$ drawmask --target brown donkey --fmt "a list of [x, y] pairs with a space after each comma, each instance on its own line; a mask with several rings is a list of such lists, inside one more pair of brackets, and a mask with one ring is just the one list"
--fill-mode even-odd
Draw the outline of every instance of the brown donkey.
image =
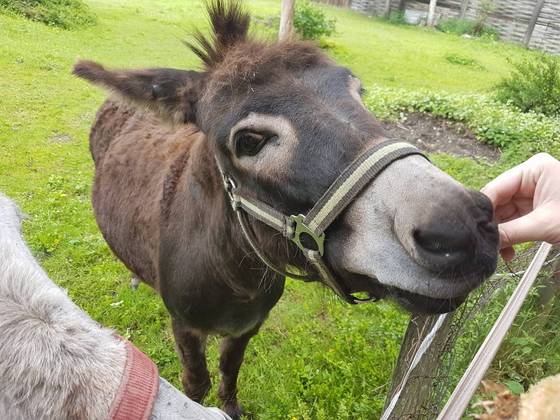
[[[91, 132], [90, 145], [96, 167], [93, 200], [98, 225], [113, 251], [135, 275], [159, 291], [171, 315], [177, 347], [184, 370], [182, 378], [186, 394], [201, 402], [211, 384], [204, 355], [207, 334], [223, 334], [220, 364], [222, 376], [219, 393], [228, 414], [236, 419], [242, 413], [236, 397], [236, 384], [245, 349], [283, 293], [284, 277], [265, 264], [259, 254], [274, 268], [292, 266], [324, 280], [349, 302], [356, 302], [349, 293], [366, 292], [375, 297], [392, 297], [413, 311], [446, 312], [455, 309], [496, 267], [498, 238], [490, 203], [483, 195], [466, 189], [418, 155], [397, 156], [373, 181], [365, 182], [327, 226], [322, 266], [310, 264], [305, 253], [273, 227], [272, 214], [304, 215], [355, 159], [385, 141], [383, 130], [361, 101], [361, 83], [348, 69], [338, 65], [313, 44], [298, 41], [267, 43], [248, 38], [249, 17], [236, 1], [213, 0], [208, 7], [213, 32], [208, 38], [198, 34], [191, 48], [205, 63], [202, 71], [163, 69], [112, 71], [92, 62], [79, 62], [74, 73], [115, 93], [101, 106]], [[303, 235], [301, 240], [316, 251], [317, 239]], [[243, 198], [263, 206], [264, 212], [253, 211]]]

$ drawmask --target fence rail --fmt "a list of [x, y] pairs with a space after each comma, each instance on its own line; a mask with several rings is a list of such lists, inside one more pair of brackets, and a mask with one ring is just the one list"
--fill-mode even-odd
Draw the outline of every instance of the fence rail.
[[[522, 43], [530, 47], [542, 49], [552, 53], [560, 53], [560, 0], [494, 0], [494, 9], [488, 19], [487, 23], [496, 29], [503, 40]], [[342, 7], [348, 7], [366, 14], [381, 16], [387, 13], [387, 5], [391, 11], [400, 10], [421, 11], [427, 13], [429, 1], [425, 0], [316, 0], [321, 2]], [[438, 0], [436, 10], [437, 19], [456, 18], [476, 19], [479, 12], [480, 0]]]
[[[520, 276], [528, 277], [529, 271], [533, 270], [532, 274], [539, 274], [539, 298], [537, 303], [541, 317], [534, 320], [536, 329], [546, 324], [555, 297], [560, 293], [560, 247], [553, 248], [552, 257], [545, 261], [546, 254], [550, 251], [549, 245], [544, 251], [541, 247], [537, 253], [536, 248], [528, 250], [518, 257], [515, 267], [516, 271], [510, 271], [510, 267], [501, 265], [497, 273], [476, 292], [454, 313], [449, 315], [437, 326], [438, 316], [417, 315], [412, 317], [402, 342], [400, 353], [393, 375], [390, 391], [387, 396], [384, 416], [389, 420], [432, 420], [438, 417], [452, 391], [459, 382], [465, 371], [476, 354], [480, 344], [488, 340], [488, 333], [493, 330], [492, 326], [497, 318], [488, 317], [487, 312], [489, 305], [501, 294], [501, 301], [506, 297], [508, 288], [523, 283]], [[423, 353], [422, 357], [410, 372], [410, 366], [417, 357], [418, 350], [429, 334], [433, 334], [431, 344]], [[452, 416], [443, 418], [461, 418], [456, 413]], [[513, 299], [510, 299], [504, 308], [509, 307]], [[539, 254], [539, 262], [535, 263]], [[479, 383], [477, 377], [475, 386]]]
[[322, 3], [323, 3], [339, 7], [350, 7], [351, 0], [317, 0], [319, 1]]

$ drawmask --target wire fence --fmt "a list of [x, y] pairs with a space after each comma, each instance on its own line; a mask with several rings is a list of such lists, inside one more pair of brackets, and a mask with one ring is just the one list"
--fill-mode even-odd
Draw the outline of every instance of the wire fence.
[[[496, 273], [471, 295], [465, 303], [453, 314], [446, 317], [437, 332], [430, 347], [418, 365], [406, 380], [405, 374], [420, 344], [437, 321], [438, 316], [417, 316], [412, 319], [405, 335], [399, 358], [394, 374], [391, 389], [387, 399], [386, 408], [395, 393], [401, 388], [399, 400], [388, 419], [435, 419], [438, 415], [473, 357], [494, 323], [513, 290], [518, 283], [536, 252], [537, 248], [533, 247], [520, 253], [512, 264], [500, 263]], [[544, 284], [555, 275], [560, 266], [560, 249], [553, 249], [541, 270], [536, 284]], [[539, 294], [538, 286], [532, 293]]]

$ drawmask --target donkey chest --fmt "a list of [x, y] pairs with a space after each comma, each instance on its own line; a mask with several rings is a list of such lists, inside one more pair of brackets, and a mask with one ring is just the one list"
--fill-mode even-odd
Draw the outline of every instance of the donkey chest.
[[253, 297], [240, 298], [232, 291], [221, 285], [219, 294], [211, 288], [204, 289], [204, 293], [200, 294], [191, 289], [191, 293], [185, 293], [179, 300], [169, 299], [167, 292], [162, 294], [170, 312], [192, 328], [208, 334], [217, 334], [227, 336], [239, 336], [254, 329], [264, 322], [269, 312], [278, 301], [283, 293], [284, 281], [282, 280], [267, 290], [259, 293]]

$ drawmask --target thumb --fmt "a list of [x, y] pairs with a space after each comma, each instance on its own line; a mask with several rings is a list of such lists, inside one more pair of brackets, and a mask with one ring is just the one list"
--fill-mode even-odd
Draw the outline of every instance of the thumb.
[[499, 225], [500, 241], [500, 249], [510, 247], [515, 244], [526, 242], [543, 240], [546, 235], [546, 223], [541, 219], [538, 208], [524, 216]]

